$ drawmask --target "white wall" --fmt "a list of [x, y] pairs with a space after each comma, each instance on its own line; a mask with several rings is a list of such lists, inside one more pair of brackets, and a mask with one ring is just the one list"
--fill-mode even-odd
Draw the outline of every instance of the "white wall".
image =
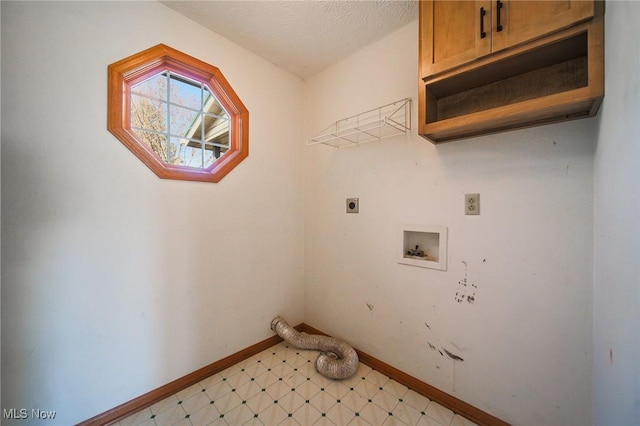
[[[515, 424], [631, 425], [640, 418], [638, 261], [638, 170], [639, 56], [635, 44], [640, 6], [631, 2], [608, 2], [606, 18], [607, 94], [599, 117], [434, 146], [415, 135], [341, 150], [321, 146], [303, 147], [300, 142], [335, 120], [406, 96], [416, 99], [417, 27], [415, 22], [315, 77], [304, 85], [286, 73], [156, 3], [38, 3], [0, 1], [2, 57], [2, 188], [2, 408], [37, 408], [58, 410], [57, 424], [71, 424], [115, 406], [271, 335], [268, 323], [277, 312], [295, 323], [303, 321], [347, 340], [367, 352], [478, 407]], [[161, 41], [220, 67], [251, 112], [250, 156], [218, 185], [159, 180], [106, 131], [106, 65]], [[397, 225], [404, 223], [449, 226], [449, 271], [443, 272], [396, 264]], [[463, 193], [481, 192], [482, 216], [463, 216]], [[474, 304], [457, 302], [454, 298], [463, 278], [477, 286]], [[345, 197], [360, 197], [360, 214], [344, 214]], [[429, 344], [464, 358], [456, 363], [430, 348]], [[595, 156], [595, 198], [592, 193], [594, 134], [598, 141]], [[304, 132], [300, 126], [304, 96]]]
[[640, 187], [637, 183], [640, 179], [640, 52], [637, 42], [640, 37], [640, 2], [607, 2], [606, 21], [606, 94], [602, 108], [595, 161], [594, 299], [593, 394], [594, 425], [637, 425], [640, 420], [640, 263], [637, 258], [640, 251]]
[[[57, 410], [56, 421], [47, 424], [73, 424], [111, 408], [272, 335], [270, 319], [281, 313], [293, 324], [303, 321], [303, 185], [301, 117], [302, 82], [289, 74], [155, 2], [2, 2], [2, 408]], [[250, 111], [250, 156], [218, 184], [160, 180], [106, 130], [108, 64], [159, 43], [164, 43], [218, 66]]]
[[[335, 336], [341, 337], [368, 353], [479, 408], [516, 425], [590, 425], [591, 377], [593, 155], [597, 120], [589, 119], [472, 139], [435, 146], [412, 131], [410, 135], [338, 150], [318, 144], [305, 149], [305, 322]], [[305, 82], [305, 137], [313, 137], [331, 122], [408, 96], [414, 98], [413, 117], [415, 124], [417, 87], [417, 22], [412, 23]], [[447, 272], [400, 265], [396, 261], [398, 225], [405, 224], [446, 225], [450, 232]], [[464, 216], [464, 193], [481, 193], [481, 216]], [[454, 300], [466, 277], [468, 295], [475, 283], [475, 303]], [[346, 197], [360, 197], [360, 214], [345, 214]], [[465, 361], [452, 361], [442, 349], [460, 357]]]

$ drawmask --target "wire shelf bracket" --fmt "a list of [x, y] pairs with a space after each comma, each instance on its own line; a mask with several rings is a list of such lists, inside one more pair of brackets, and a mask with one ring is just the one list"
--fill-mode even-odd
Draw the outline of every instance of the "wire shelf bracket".
[[323, 144], [337, 148], [357, 145], [372, 141], [404, 134], [411, 130], [411, 98], [406, 98], [338, 121], [323, 130], [319, 135], [308, 140], [308, 145]]

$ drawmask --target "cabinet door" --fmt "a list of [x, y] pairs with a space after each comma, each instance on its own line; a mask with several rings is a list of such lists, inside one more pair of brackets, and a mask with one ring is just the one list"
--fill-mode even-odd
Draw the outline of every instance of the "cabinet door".
[[[507, 0], [493, 2], [493, 23], [492, 48], [493, 52], [513, 46], [565, 28], [579, 22], [593, 17], [594, 11], [594, 2], [582, 0], [548, 1], [535, 1]], [[498, 21], [502, 25], [502, 29], [498, 28]]]
[[[420, 66], [422, 78], [447, 70], [471, 61], [476, 58], [490, 53], [491, 45], [491, 1], [487, 0], [479, 1], [463, 1], [429, 0], [420, 2]], [[484, 31], [484, 37], [480, 33]]]

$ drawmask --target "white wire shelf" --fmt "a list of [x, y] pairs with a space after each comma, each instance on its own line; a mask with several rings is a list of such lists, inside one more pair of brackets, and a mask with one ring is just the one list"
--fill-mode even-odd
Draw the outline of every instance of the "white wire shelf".
[[318, 136], [309, 139], [308, 145], [323, 144], [338, 148], [346, 146], [351, 146], [403, 134], [411, 129], [411, 98], [406, 98], [338, 121], [323, 130]]

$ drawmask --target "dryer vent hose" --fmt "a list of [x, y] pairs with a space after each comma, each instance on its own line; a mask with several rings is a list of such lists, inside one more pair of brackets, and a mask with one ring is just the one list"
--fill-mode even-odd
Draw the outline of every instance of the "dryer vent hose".
[[317, 350], [321, 352], [317, 358], [315, 363], [315, 367], [318, 372], [324, 376], [331, 379], [345, 379], [355, 375], [358, 365], [358, 356], [354, 348], [343, 342], [337, 339], [326, 336], [308, 334], [303, 332], [299, 332], [287, 324], [285, 320], [278, 316], [272, 320], [271, 329], [277, 333], [280, 337], [295, 347], [300, 349]]

